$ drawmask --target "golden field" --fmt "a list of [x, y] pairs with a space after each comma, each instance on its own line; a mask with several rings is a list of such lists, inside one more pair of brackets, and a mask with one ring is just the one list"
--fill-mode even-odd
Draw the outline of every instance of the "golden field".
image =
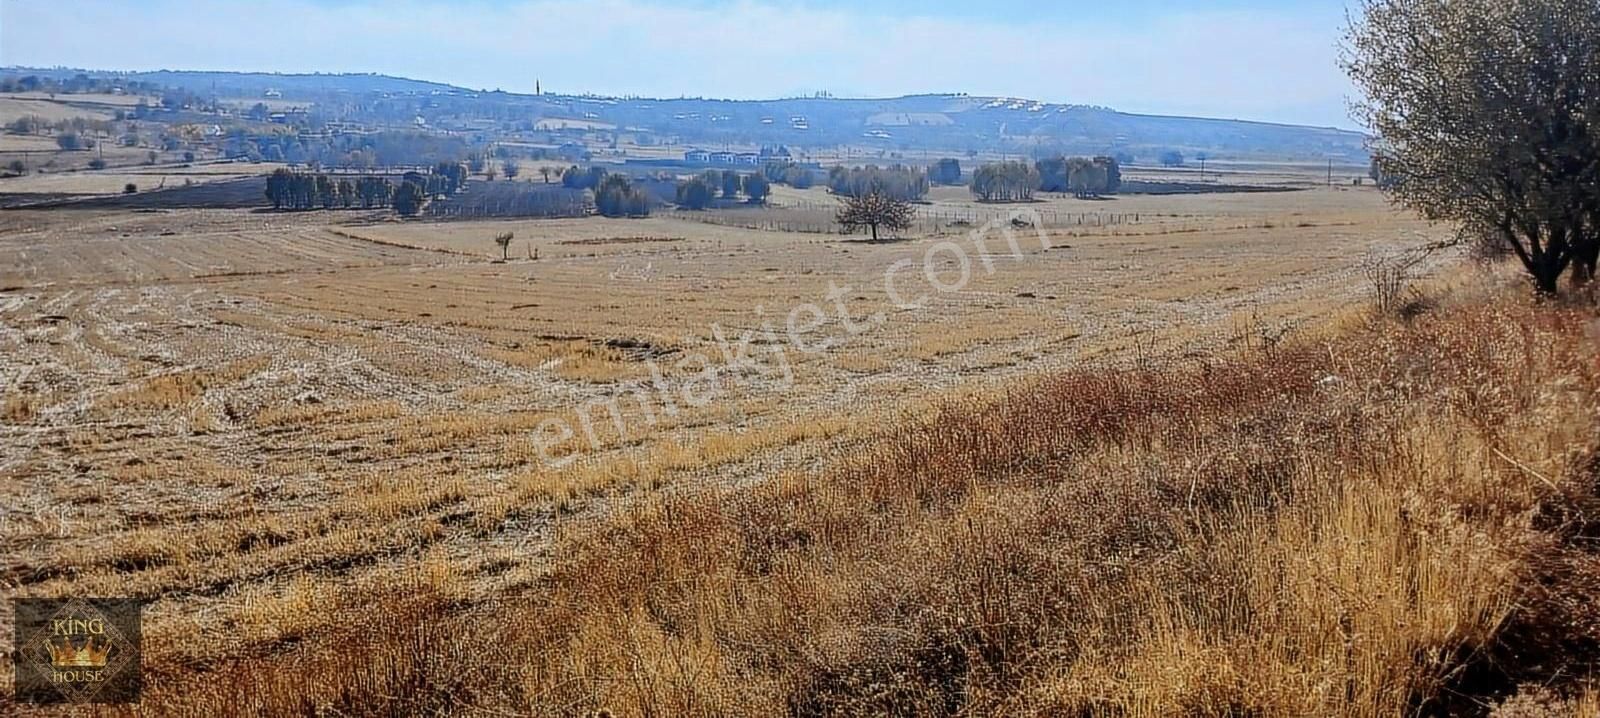
[[[1571, 602], [1594, 595], [1584, 534], [1594, 486], [1580, 459], [1592, 439], [1594, 360], [1583, 309], [1533, 306], [1501, 280], [1438, 260], [1424, 268], [1442, 275], [1412, 321], [1370, 317], [1360, 261], [1368, 251], [1420, 246], [1450, 233], [1391, 210], [1371, 188], [1319, 187], [1295, 192], [1044, 201], [1035, 211], [1139, 214], [1137, 223], [1054, 225], [976, 240], [954, 225], [879, 244], [833, 235], [753, 230], [670, 212], [645, 220], [396, 222], [359, 212], [16, 210], [0, 213], [0, 506], [0, 572], [7, 596], [130, 595], [153, 599], [146, 619], [147, 715], [267, 714], [688, 715], [1410, 715], [1496, 701], [1545, 675], [1498, 653], [1510, 639], [1538, 642], [1552, 620], [1595, 629]], [[725, 360], [720, 336], [750, 336], [755, 369], [721, 373], [698, 388], [714, 397], [665, 409], [656, 383], [682, 387]], [[1526, 700], [1595, 713], [1595, 698], [1570, 671], [1551, 695]], [[785, 342], [793, 311], [817, 320], [806, 353]], [[935, 208], [977, 210], [958, 192], [940, 190]], [[822, 194], [784, 192], [774, 204], [826, 201]], [[921, 307], [900, 306], [891, 290], [927, 297]], [[1549, 662], [1574, 654], [1570, 646], [1539, 646]], [[514, 232], [507, 262], [491, 238]], [[552, 442], [550, 421], [578, 430]]]

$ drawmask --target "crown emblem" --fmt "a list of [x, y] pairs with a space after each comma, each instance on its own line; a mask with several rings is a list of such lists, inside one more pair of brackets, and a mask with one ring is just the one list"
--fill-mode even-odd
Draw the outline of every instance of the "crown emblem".
[[64, 638], [60, 642], [46, 641], [46, 647], [51, 657], [51, 664], [56, 667], [87, 667], [98, 668], [106, 666], [111, 648], [111, 642], [98, 643], [92, 638], [88, 639], [82, 647], [75, 647], [70, 639]]

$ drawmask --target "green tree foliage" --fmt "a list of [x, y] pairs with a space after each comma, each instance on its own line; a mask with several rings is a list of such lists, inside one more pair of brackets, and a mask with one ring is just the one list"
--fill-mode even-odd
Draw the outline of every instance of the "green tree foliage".
[[714, 196], [711, 186], [700, 177], [695, 177], [677, 184], [675, 202], [681, 209], [702, 210], [710, 206]]
[[1346, 68], [1366, 98], [1360, 116], [1378, 135], [1375, 163], [1392, 199], [1430, 219], [1458, 222], [1464, 240], [1516, 255], [1540, 293], [1554, 293], [1568, 268], [1577, 282], [1592, 280], [1600, 254], [1600, 46], [1600, 4], [1592, 0], [1364, 0], [1363, 15], [1348, 29]]
[[32, 115], [25, 115], [15, 119], [6, 125], [6, 131], [12, 134], [27, 135], [37, 134], [43, 126], [43, 122], [38, 116]]
[[1039, 185], [1040, 179], [1038, 170], [1023, 161], [1009, 161], [982, 165], [974, 171], [969, 187], [974, 195], [984, 202], [1008, 202], [1031, 201], [1035, 190]]
[[751, 204], [764, 204], [767, 197], [770, 193], [771, 185], [768, 179], [762, 173], [752, 173], [743, 177], [742, 184], [743, 191], [747, 197], [747, 202]]
[[514, 159], [507, 159], [502, 162], [502, 170], [506, 179], [514, 179], [520, 174], [520, 164]]
[[869, 230], [873, 241], [879, 240], [880, 228], [895, 234], [910, 227], [915, 216], [915, 210], [909, 201], [894, 197], [881, 191], [873, 190], [857, 196], [845, 196], [836, 214], [836, 221], [846, 233], [852, 233], [865, 228]]
[[1109, 194], [1119, 193], [1122, 181], [1121, 168], [1122, 162], [1115, 157], [1109, 156], [1095, 157], [1095, 162], [1104, 166], [1106, 174], [1106, 183], [1103, 192]]
[[1093, 158], [1076, 157], [1065, 160], [1066, 183], [1065, 188], [1079, 198], [1089, 198], [1117, 192], [1121, 184], [1120, 165], [1114, 158], [1102, 156]]
[[567, 168], [562, 174], [562, 183], [564, 187], [575, 189], [596, 189], [603, 183], [609, 173], [604, 167], [592, 166], [584, 169], [574, 165]]
[[392, 204], [396, 212], [403, 216], [414, 216], [420, 212], [427, 200], [428, 196], [424, 187], [414, 181], [404, 181], [394, 193]]
[[57, 145], [60, 149], [70, 151], [92, 149], [95, 145], [94, 140], [83, 136], [75, 132], [65, 132], [56, 136], [55, 140]]
[[788, 168], [785, 172], [783, 181], [790, 186], [799, 189], [807, 189], [813, 186], [815, 178], [811, 170], [805, 168], [797, 165]]
[[959, 160], [955, 158], [942, 158], [931, 165], [928, 170], [927, 175], [930, 182], [934, 184], [947, 185], [960, 185], [962, 172]]
[[317, 200], [325, 210], [333, 208], [338, 201], [336, 185], [327, 175], [315, 175], [315, 191]]
[[648, 195], [637, 188], [633, 188], [628, 178], [624, 175], [612, 173], [605, 175], [595, 189], [595, 205], [600, 214], [609, 217], [640, 217], [649, 215], [651, 202]]
[[741, 190], [742, 186], [741, 176], [736, 172], [728, 171], [721, 174], [721, 185], [722, 197], [726, 199], [733, 199], [737, 197]]
[[439, 177], [437, 192], [448, 195], [454, 194], [464, 188], [469, 170], [466, 164], [455, 162], [440, 162], [433, 169], [434, 176]]
[[788, 169], [796, 165], [791, 161], [769, 161], [763, 165], [761, 172], [769, 182], [778, 183], [784, 182]]
[[1185, 163], [1185, 157], [1182, 152], [1175, 150], [1166, 150], [1159, 154], [1159, 161], [1163, 166], [1170, 167], [1182, 167]]
[[1041, 160], [1035, 163], [1035, 168], [1039, 176], [1038, 191], [1064, 193], [1070, 191], [1069, 160], [1062, 155]]
[[267, 177], [266, 196], [275, 209], [289, 209], [306, 210], [318, 207], [331, 208], [334, 204], [342, 201], [339, 194], [339, 184], [326, 176], [294, 172], [287, 169], [280, 168]]
[[814, 180], [811, 170], [787, 160], [767, 162], [763, 167], [761, 173], [770, 183], [779, 184], [787, 184], [798, 189], [805, 189], [813, 186]]
[[269, 175], [266, 182], [265, 194], [275, 210], [282, 209], [290, 200], [289, 189], [294, 173], [286, 168], [279, 168]]

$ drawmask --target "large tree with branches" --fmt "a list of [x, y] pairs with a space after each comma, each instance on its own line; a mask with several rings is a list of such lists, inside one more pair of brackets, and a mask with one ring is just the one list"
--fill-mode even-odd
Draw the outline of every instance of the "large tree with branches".
[[1459, 222], [1465, 240], [1484, 242], [1492, 248], [1515, 254], [1541, 293], [1554, 293], [1566, 271], [1582, 282], [1593, 277], [1600, 246], [1600, 76], [1600, 4], [1592, 0], [1363, 0], [1362, 15], [1348, 28], [1345, 66], [1367, 98], [1357, 111], [1376, 134], [1375, 165], [1393, 199], [1431, 219]]
[[884, 191], [875, 190], [856, 196], [848, 196], [842, 199], [842, 206], [837, 210], [836, 221], [849, 234], [864, 228], [869, 228], [873, 242], [878, 240], [880, 228], [892, 232], [900, 232], [910, 227], [915, 216], [915, 210], [909, 201], [897, 198]]

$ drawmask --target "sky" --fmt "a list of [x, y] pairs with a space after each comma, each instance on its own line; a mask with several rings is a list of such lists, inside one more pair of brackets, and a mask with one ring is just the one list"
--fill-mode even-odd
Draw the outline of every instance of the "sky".
[[0, 0], [0, 65], [63, 66], [105, 70], [171, 69], [293, 72], [375, 72], [482, 89], [532, 92], [536, 78], [547, 92], [764, 99], [827, 91], [837, 96], [874, 97], [953, 92], [1104, 106], [1130, 112], [1232, 118], [1355, 128], [1347, 107], [1355, 91], [1337, 66], [1347, 0], [1126, 0], [1027, 2], [1016, 0], [813, 0], [808, 2], [685, 0], [254, 0], [250, 2], [161, 0]]

